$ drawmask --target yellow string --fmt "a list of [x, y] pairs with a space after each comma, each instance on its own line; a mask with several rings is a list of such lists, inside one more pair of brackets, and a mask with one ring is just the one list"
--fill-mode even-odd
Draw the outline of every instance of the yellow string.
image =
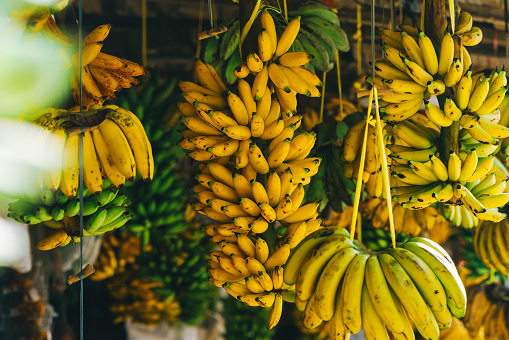
[[450, 16], [451, 26], [451, 31], [454, 32], [455, 30], [455, 7], [454, 0], [450, 0], [448, 1], [449, 7]]
[[357, 218], [358, 222], [357, 220], [357, 239], [361, 244], [362, 242], [362, 217], [360, 213]]
[[[204, 0], [200, 0], [199, 15], [198, 32], [202, 32], [203, 28], [203, 16]], [[195, 57], [198, 58], [200, 57], [201, 51], [201, 41], [202, 40], [198, 39], [197, 44], [196, 54]]]
[[142, 63], [143, 67], [147, 67], [147, 9], [146, 0], [142, 0]]
[[382, 129], [379, 112], [379, 105], [378, 100], [377, 89], [373, 86], [375, 94], [375, 105], [376, 119], [378, 146], [380, 150], [380, 156], [382, 160], [382, 170], [385, 193], [386, 198], [388, 207], [389, 220], [391, 235], [392, 244], [394, 248], [396, 247], [395, 232], [391, 193], [390, 182], [387, 160], [385, 150], [385, 145], [383, 137]]
[[[239, 41], [239, 50], [241, 56], [242, 54], [242, 46], [245, 39], [259, 12], [261, 8], [261, 0], [257, 0], [252, 12], [250, 18], [246, 24], [242, 28], [242, 29]], [[286, 11], [285, 14], [286, 16]]]
[[288, 15], [287, 4], [286, 0], [283, 0], [284, 14], [285, 18], [285, 22], [288, 22]]
[[323, 121], [324, 102], [326, 83], [326, 72], [323, 72], [323, 77], [322, 81], [323, 83], [322, 87], [321, 100], [320, 114], [320, 118], [319, 122], [322, 123]]
[[362, 75], [362, 13], [362, 9], [361, 5], [357, 5], [357, 33], [356, 31], [357, 39], [357, 75], [360, 76]]
[[343, 117], [343, 111], [342, 92], [341, 80], [340, 71], [340, 65], [339, 54], [339, 50], [336, 49], [336, 65], [337, 71], [338, 87], [340, 106], [340, 116]]
[[[355, 235], [355, 231], [360, 201], [362, 188], [362, 180], [364, 169], [365, 158], [367, 145], [368, 129], [371, 122], [371, 113], [372, 105], [368, 105], [368, 109], [362, 147], [360, 162], [357, 177], [356, 189], [355, 193], [353, 211], [351, 224], [350, 229], [350, 237], [353, 242]], [[373, 99], [374, 93], [374, 87], [370, 90], [369, 103], [371, 103]]]

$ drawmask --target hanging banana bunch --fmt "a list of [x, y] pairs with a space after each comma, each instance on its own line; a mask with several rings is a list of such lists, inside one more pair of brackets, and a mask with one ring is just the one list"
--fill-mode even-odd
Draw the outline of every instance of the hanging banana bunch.
[[304, 325], [308, 328], [316, 327], [325, 321], [329, 321], [330, 337], [337, 339], [347, 339], [350, 334], [357, 334], [362, 326], [369, 339], [389, 339], [389, 332], [395, 337], [414, 339], [410, 318], [422, 337], [429, 339], [438, 339], [440, 330], [450, 327], [452, 320], [452, 316], [461, 317], [465, 314], [466, 304], [466, 294], [460, 278], [452, 261], [442, 247], [430, 240], [418, 237], [412, 238], [391, 248], [374, 253], [355, 240], [351, 242], [349, 233], [345, 229], [336, 227], [326, 227], [312, 233], [294, 249], [285, 266], [283, 278], [286, 284], [295, 286], [295, 303], [297, 308], [304, 312]]
[[[338, 16], [329, 7], [318, 1], [310, 0], [303, 3], [296, 9], [288, 14], [288, 21], [292, 21], [296, 16], [301, 16], [301, 27], [297, 36], [293, 42], [290, 50], [296, 52], [306, 52], [302, 58], [309, 58], [309, 62], [304, 66], [312, 71], [316, 70], [326, 72], [333, 67], [336, 56], [336, 49], [344, 52], [348, 51], [350, 47], [347, 35], [341, 27]], [[222, 24], [229, 28], [226, 33], [219, 35], [219, 39], [208, 39], [201, 55], [204, 61], [222, 70], [222, 74], [228, 84], [233, 84], [237, 79], [239, 71], [237, 67], [242, 62], [238, 47], [240, 38], [239, 22], [231, 20]], [[281, 20], [275, 20], [275, 26], [278, 33], [286, 28], [286, 24]]]
[[84, 199], [83, 216], [87, 217], [84, 226], [84, 236], [97, 235], [120, 227], [133, 217], [128, 213], [126, 195], [118, 195], [119, 189], [125, 184], [125, 179], [134, 180], [137, 170], [145, 181], [152, 180], [154, 166], [151, 147], [140, 120], [130, 112], [114, 105], [104, 106], [92, 106], [90, 111], [78, 114], [79, 109], [46, 109], [33, 115], [33, 123], [42, 127], [41, 140], [49, 148], [61, 147], [56, 151], [60, 156], [62, 167], [57, 167], [52, 171], [40, 175], [39, 182], [40, 186], [35, 193], [27, 194], [9, 205], [10, 217], [22, 223], [33, 224], [43, 223], [58, 230], [38, 243], [39, 250], [47, 250], [66, 245], [72, 240], [76, 241], [79, 234], [79, 225], [77, 221], [79, 210], [79, 201], [78, 192], [80, 166], [79, 161], [79, 138], [80, 124], [91, 125], [90, 121], [103, 119], [100, 123], [86, 129], [83, 134], [83, 161]]
[[[470, 227], [477, 224], [477, 219], [497, 222], [505, 218], [505, 214], [497, 210], [509, 201], [509, 196], [504, 193], [506, 178], [496, 178], [494, 166], [495, 158], [493, 154], [498, 148], [499, 140], [509, 136], [509, 130], [501, 121], [501, 106], [505, 98], [507, 79], [504, 71], [494, 73], [489, 77], [472, 77], [470, 57], [465, 47], [478, 44], [483, 36], [479, 28], [472, 28], [472, 16], [463, 10], [455, 33], [444, 32], [439, 55], [434, 49], [430, 39], [423, 33], [404, 27], [402, 32], [380, 31], [384, 46], [384, 60], [374, 62], [376, 76], [371, 82], [379, 89], [391, 89], [393, 94], [381, 95], [383, 119], [389, 123], [391, 131], [402, 143], [390, 143], [391, 157], [401, 163], [391, 170], [391, 175], [401, 183], [393, 188], [394, 199], [406, 208], [421, 209], [436, 203], [458, 205], [464, 205], [473, 216], [465, 215], [466, 225]], [[459, 149], [448, 154], [441, 153], [439, 128], [446, 128], [457, 125], [456, 137], [459, 142]], [[435, 127], [430, 127], [415, 119], [417, 112], [424, 102], [426, 115]], [[433, 96], [439, 96], [447, 91], [447, 97], [440, 107], [428, 101]]]
[[317, 76], [303, 66], [310, 60], [308, 53], [288, 51], [300, 29], [300, 17], [293, 19], [278, 38], [271, 14], [265, 9], [261, 14], [262, 29], [258, 36], [258, 52], [252, 51], [236, 71], [238, 79], [236, 91], [229, 91], [211, 65], [195, 60], [195, 72], [200, 85], [189, 82], [179, 82], [185, 101], [179, 107], [184, 116], [181, 146], [189, 151], [188, 155], [200, 163], [200, 174], [196, 176], [198, 183], [194, 188], [197, 201], [194, 206], [198, 212], [217, 222], [204, 228], [221, 250], [209, 253], [210, 281], [217, 286], [224, 287], [230, 295], [251, 306], [272, 307], [268, 328], [274, 328], [281, 316], [283, 300], [293, 301], [293, 288], [283, 283], [283, 266], [294, 247], [308, 234], [321, 227], [321, 220], [317, 219], [319, 203], [304, 203], [304, 187], [317, 172], [321, 158], [306, 158], [315, 143], [315, 133], [300, 132], [301, 116], [297, 116], [297, 93], [319, 97], [321, 82]]

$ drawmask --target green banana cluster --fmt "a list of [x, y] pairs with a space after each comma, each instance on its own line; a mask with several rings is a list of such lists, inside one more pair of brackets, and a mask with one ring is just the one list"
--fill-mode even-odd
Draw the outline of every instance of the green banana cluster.
[[[327, 72], [334, 66], [336, 49], [343, 52], [349, 51], [350, 47], [347, 35], [341, 27], [338, 16], [327, 6], [317, 1], [306, 1], [298, 8], [288, 13], [288, 23], [297, 16], [301, 16], [301, 28], [290, 50], [306, 52], [314, 57], [306, 67], [313, 71], [317, 70]], [[207, 39], [203, 47], [202, 57], [205, 62], [210, 64], [221, 74], [228, 84], [233, 84], [237, 79], [233, 71], [242, 62], [238, 47], [240, 34], [238, 20], [230, 20], [220, 25], [228, 28], [226, 33], [218, 35], [218, 39], [212, 38]], [[280, 15], [279, 20], [275, 20], [275, 25], [279, 36], [286, 27], [286, 23]]]
[[350, 48], [348, 38], [345, 32], [340, 26], [340, 22], [338, 16], [327, 6], [317, 1], [306, 1], [294, 11], [289, 12], [289, 16], [301, 16], [301, 28], [296, 38], [293, 46], [296, 51], [304, 51], [313, 55], [315, 57], [310, 62], [310, 70], [314, 72], [316, 70], [324, 72], [330, 71], [333, 67], [336, 59], [336, 50], [347, 52]]
[[221, 300], [223, 304], [223, 310], [221, 314], [225, 320], [226, 330], [225, 334], [223, 335], [225, 340], [249, 339], [266, 340], [270, 340], [275, 332], [266, 328], [266, 321], [269, 317], [270, 311], [268, 308], [253, 308], [235, 299], [232, 299], [228, 297]]
[[161, 287], [153, 288], [153, 291], [161, 295], [163, 299], [174, 295], [181, 308], [180, 320], [190, 324], [198, 324], [203, 318], [206, 311], [213, 308], [214, 296], [217, 292], [216, 288], [209, 284], [207, 270], [206, 255], [211, 249], [210, 243], [203, 236], [203, 232], [190, 225], [189, 229], [177, 235], [168, 235], [162, 228], [153, 230], [151, 250], [144, 252], [136, 259], [136, 263], [139, 267], [138, 277], [147, 278], [154, 282], [161, 282]]
[[[69, 199], [59, 189], [54, 192], [47, 190], [41, 190], [38, 194], [26, 195], [16, 201], [9, 204], [9, 211], [8, 216], [21, 223], [28, 224], [34, 224], [43, 223], [47, 226], [54, 229], [60, 229], [64, 228], [64, 218], [78, 218], [80, 209], [79, 198]], [[130, 203], [126, 195], [119, 195], [119, 189], [112, 186], [110, 182], [106, 177], [103, 182], [103, 190], [101, 194], [95, 196], [88, 190], [84, 187], [83, 196], [84, 235], [98, 235], [119, 228], [132, 218], [127, 208]]]
[[[374, 252], [382, 250], [391, 247], [391, 238], [390, 231], [385, 230], [380, 228], [375, 228], [369, 223], [364, 223], [362, 227], [362, 241], [365, 246]], [[409, 238], [409, 236], [403, 233], [396, 233], [396, 242], [406, 242]]]
[[[119, 102], [125, 102], [141, 120], [152, 145], [155, 163], [154, 171], [156, 175], [152, 181], [141, 186], [141, 181], [136, 181], [132, 183], [126, 183], [125, 190], [127, 194], [137, 198], [136, 203], [132, 210], [133, 214], [133, 219], [128, 228], [137, 235], [143, 234], [143, 247], [150, 242], [149, 228], [164, 228], [167, 235], [174, 235], [186, 229], [186, 200], [181, 198], [188, 192], [185, 186], [185, 180], [180, 178], [180, 173], [178, 167], [179, 161], [184, 154], [183, 150], [177, 145], [181, 135], [172, 127], [164, 121], [167, 111], [175, 108], [177, 97], [171, 94], [177, 82], [174, 78], [167, 79], [161, 86], [158, 72], [152, 71], [149, 81], [137, 90], [129, 89], [124, 96], [119, 98]], [[165, 94], [164, 99], [161, 94]]]

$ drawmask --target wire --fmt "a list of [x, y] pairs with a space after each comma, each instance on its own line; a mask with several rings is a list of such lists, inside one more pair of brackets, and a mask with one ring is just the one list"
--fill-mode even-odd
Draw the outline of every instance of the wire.
[[[79, 215], [80, 229], [80, 272], [82, 271], [83, 265], [83, 181], [83, 133], [84, 129], [82, 128], [79, 138], [79, 145], [80, 149], [79, 158], [80, 169], [79, 176], [79, 201], [80, 211]], [[82, 26], [82, 0], [79, 0], [79, 14], [78, 25], [79, 37], [78, 42], [79, 64], [79, 73], [80, 95], [80, 114], [82, 111], [83, 106], [82, 73], [82, 41], [83, 37]], [[83, 314], [84, 297], [83, 276], [80, 274], [80, 340], [84, 339], [83, 335], [84, 325], [84, 312]]]

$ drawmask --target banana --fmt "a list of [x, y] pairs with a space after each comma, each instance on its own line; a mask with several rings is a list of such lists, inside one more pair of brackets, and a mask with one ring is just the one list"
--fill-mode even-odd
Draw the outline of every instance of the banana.
[[263, 63], [264, 62], [268, 61], [272, 58], [274, 51], [272, 44], [276, 43], [272, 41], [270, 36], [266, 29], [262, 29], [259, 35], [258, 36], [258, 49], [260, 57]]
[[246, 59], [246, 63], [250, 71], [254, 73], [259, 73], [263, 68], [263, 62], [259, 56], [255, 53], [252, 53], [248, 55]]
[[490, 79], [490, 88], [488, 93], [488, 97], [499, 90], [500, 90], [507, 85], [507, 75], [504, 66], [495, 78], [494, 76], [492, 82]]
[[440, 312], [447, 308], [447, 297], [444, 289], [441, 283], [427, 264], [416, 255], [407, 249], [399, 248], [394, 248], [389, 250], [389, 252], [399, 263], [407, 273], [417, 287], [424, 299], [429, 305], [432, 310]]
[[292, 252], [284, 268], [284, 282], [289, 285], [292, 285], [296, 283], [300, 268], [303, 260], [310, 254], [312, 250], [330, 237], [337, 235], [341, 235], [349, 237], [348, 233], [345, 229], [336, 227], [324, 227], [308, 235]]
[[441, 46], [440, 51], [438, 69], [438, 75], [445, 76], [449, 70], [451, 66], [454, 56], [454, 42], [449, 32], [445, 32], [441, 42]]
[[436, 151], [436, 147], [432, 147], [428, 149], [423, 149], [423, 150], [411, 147], [410, 146], [408, 151], [392, 152], [389, 156], [390, 158], [405, 161], [412, 161], [425, 162], [429, 161]]
[[366, 284], [364, 284], [360, 290], [361, 296], [360, 302], [361, 315], [359, 315], [359, 321], [362, 317], [362, 323], [365, 333], [367, 340], [381, 340], [390, 339], [386, 329], [386, 326], [380, 317], [376, 310]]
[[[405, 72], [400, 70], [396, 67], [395, 67], [390, 64], [379, 61], [375, 61], [374, 64], [375, 71], [377, 75], [385, 79], [394, 79], [407, 80], [411, 80], [414, 78], [412, 78]], [[427, 84], [420, 84], [424, 86]], [[370, 62], [371, 66], [372, 62]]]
[[77, 193], [78, 187], [80, 166], [79, 168], [79, 135], [75, 135], [70, 137], [67, 137], [64, 148], [63, 160], [62, 175], [60, 185], [60, 189], [65, 196], [71, 199], [75, 197]]
[[456, 153], [452, 152], [449, 156], [448, 167], [448, 175], [450, 180], [454, 182], [455, 181], [457, 181], [460, 176], [462, 167], [462, 164], [460, 159]]
[[472, 73], [469, 69], [463, 76], [460, 80], [457, 86], [455, 103], [460, 110], [463, 110], [467, 108], [473, 86], [472, 81]]
[[307, 83], [294, 72], [291, 68], [283, 66], [280, 67], [280, 68], [282, 72], [288, 80], [290, 89], [293, 90], [298, 93], [301, 94], [308, 96], [312, 96], [312, 95], [309, 89], [310, 87]]
[[419, 176], [431, 182], [435, 182], [439, 181], [439, 179], [435, 174], [432, 168], [424, 163], [412, 161], [409, 161], [409, 165], [412, 170]]
[[[382, 83], [394, 91], [400, 93], [405, 93], [418, 94], [422, 93], [426, 91], [426, 87], [419, 84], [414, 81], [407, 80], [393, 79], [382, 79]], [[389, 98], [382, 98], [384, 99], [388, 99], [393, 96], [389, 96]]]
[[404, 50], [404, 47], [402, 43], [402, 37], [400, 33], [386, 29], [379, 28], [378, 31], [381, 37], [382, 41], [394, 48], [400, 50]]
[[474, 172], [470, 178], [466, 180], [467, 184], [469, 182], [474, 182], [481, 179], [482, 178], [489, 173], [489, 172], [493, 166], [494, 158], [494, 156], [489, 156], [481, 160], [479, 160], [476, 168]]
[[356, 256], [364, 257], [369, 256], [364, 254], [358, 254], [358, 251], [353, 248], [349, 247], [341, 250], [330, 259], [320, 275], [315, 290], [315, 307], [317, 315], [324, 321], [328, 321], [333, 317], [335, 310], [335, 305], [336, 295], [339, 289], [339, 286], [344, 274]]
[[254, 143], [252, 143], [249, 148], [248, 153], [249, 160], [251, 165], [252, 165], [256, 172], [261, 174], [265, 174], [269, 172], [270, 167], [266, 159], [258, 145]]
[[390, 289], [385, 278], [377, 256], [371, 256], [368, 260], [366, 266], [366, 276], [365, 280], [367, 288], [375, 309], [381, 319], [385, 324], [388, 329], [392, 332], [400, 333], [404, 330], [405, 322], [401, 317], [397, 309], [397, 305], [391, 295]]
[[343, 152], [342, 157], [345, 162], [349, 163], [354, 161], [358, 153], [362, 143], [363, 139], [363, 132], [366, 124], [366, 120], [361, 120], [349, 129], [344, 139], [343, 144]]
[[61, 229], [48, 236], [40, 240], [36, 243], [37, 248], [42, 251], [49, 250], [53, 249], [62, 244], [66, 241], [68, 236], [65, 230]]
[[275, 327], [278, 323], [281, 317], [283, 305], [283, 294], [281, 293], [276, 293], [275, 298], [275, 300], [270, 313], [269, 315], [269, 319], [267, 327], [269, 330]]
[[362, 325], [361, 308], [362, 287], [364, 282], [366, 263], [370, 255], [360, 254], [353, 259], [344, 275], [344, 282], [342, 290], [342, 304], [343, 308], [342, 315], [344, 325], [347, 330], [352, 333], [358, 333], [360, 330]]
[[402, 60], [402, 57], [407, 57], [399, 50], [385, 43], [382, 47], [385, 59], [389, 60], [393, 65], [403, 72], [406, 72], [406, 67]]
[[427, 134], [423, 133], [422, 129], [417, 128], [414, 124], [405, 124], [403, 122], [393, 126], [392, 128], [395, 134], [411, 146], [420, 149], [427, 149], [431, 148], [435, 143], [431, 140]]
[[447, 127], [451, 125], [453, 123], [453, 119], [452, 119], [441, 110], [440, 108], [429, 102], [425, 102], [425, 113], [428, 118], [434, 123], [439, 126], [443, 127]]
[[403, 58], [403, 62], [405, 63], [407, 73], [414, 81], [423, 86], [427, 86], [428, 82], [433, 81], [433, 76], [430, 74], [422, 67], [417, 63], [406, 58]]
[[[252, 116], [252, 114], [256, 112], [256, 104], [253, 97], [252, 92], [253, 91], [250, 85], [246, 80], [240, 79], [238, 82], [238, 95], [245, 106], [248, 116], [248, 121], [250, 121]], [[246, 125], [247, 123], [246, 124], [242, 124], [239, 122], [240, 125]]]
[[419, 32], [419, 46], [422, 53], [422, 57], [425, 68], [430, 75], [435, 76], [438, 71], [438, 58], [436, 52], [432, 43], [429, 37], [424, 34], [424, 32]]
[[388, 282], [398, 297], [415, 324], [424, 325], [429, 321], [430, 316], [430, 312], [426, 304], [412, 280], [398, 262], [389, 254], [381, 254], [378, 257], [385, 276]]
[[[286, 92], [289, 93], [290, 91], [289, 80], [279, 65], [275, 63], [271, 63], [268, 68], [268, 71], [269, 77], [273, 84], [278, 88], [282, 89]], [[298, 52], [293, 52], [296, 53], [300, 53]]]
[[416, 327], [419, 333], [426, 339], [439, 339], [440, 331], [437, 323], [433, 313], [429, 309], [430, 308], [426, 307], [428, 310], [430, 315], [430, 319], [429, 319], [428, 323], [424, 324], [425, 325], [416, 324]]
[[131, 112], [115, 106], [106, 106], [106, 108], [114, 107], [116, 110], [107, 114], [108, 118], [112, 119], [121, 129], [130, 145], [135, 161], [136, 168], [145, 182], [153, 180], [154, 162], [152, 152], [152, 148], [142, 124], [138, 117], [137, 117]]
[[480, 43], [483, 37], [483, 35], [482, 30], [478, 27], [472, 27], [471, 30], [465, 33], [459, 34], [459, 36], [461, 39], [463, 45], [466, 46], [474, 46]]
[[461, 10], [460, 13], [457, 24], [456, 23], [455, 33], [457, 34], [461, 34], [469, 32], [472, 28], [473, 20], [471, 14], [464, 10]]
[[251, 93], [253, 98], [255, 102], [259, 100], [264, 94], [267, 87], [268, 80], [269, 76], [269, 73], [267, 65], [264, 65], [261, 71], [257, 73], [254, 79], [252, 88]]
[[476, 85], [472, 92], [467, 108], [470, 112], [476, 112], [482, 105], [486, 99], [489, 91], [489, 82], [490, 78], [485, 78], [480, 81], [480, 83]]
[[278, 61], [282, 66], [289, 67], [295, 67], [304, 65], [310, 61], [314, 59], [314, 56], [306, 52], [287, 52], [279, 57]]
[[462, 111], [458, 108], [456, 104], [452, 99], [448, 98], [446, 98], [444, 105], [444, 111], [445, 115], [453, 121], [458, 121], [461, 119], [462, 115]]
[[454, 58], [450, 67], [447, 73], [444, 78], [444, 84], [448, 87], [452, 87], [456, 85], [461, 79], [463, 74], [463, 64], [460, 58]]
[[298, 16], [291, 21], [290, 21], [285, 29], [282, 34], [277, 44], [276, 49], [274, 55], [275, 57], [279, 57], [287, 52], [293, 43], [299, 31], [300, 27], [300, 16]]
[[[248, 140], [251, 136], [251, 132], [250, 128], [246, 126], [237, 125], [235, 126], [231, 126], [222, 128], [220, 134], [226, 134], [228, 137], [242, 141]], [[219, 135], [219, 134], [213, 131], [213, 135]]]
[[406, 33], [407, 32], [402, 31], [401, 34], [401, 41], [405, 50], [407, 53], [409, 60], [411, 60], [417, 63], [421, 68], [425, 68], [425, 65], [423, 59], [423, 53], [420, 48], [418, 43], [414, 40], [415, 39]]
[[303, 66], [299, 66], [297, 67], [291, 67], [291, 70], [305, 82], [311, 86], [322, 86], [323, 84], [322, 82], [315, 73], [310, 71]]
[[99, 195], [102, 191], [102, 183], [101, 170], [98, 157], [97, 156], [92, 138], [90, 131], [85, 131], [83, 134], [83, 175], [84, 183], [88, 190], [95, 195]]
[[332, 339], [339, 340], [349, 340], [350, 334], [346, 329], [343, 323], [342, 316], [343, 307], [342, 302], [342, 288], [344, 285], [344, 279], [338, 284], [337, 292], [335, 298], [335, 308], [333, 316], [330, 321], [329, 326], [330, 324], [330, 329], [329, 333]]
[[488, 93], [487, 97], [483, 103], [475, 112], [476, 114], [481, 115], [486, 115], [496, 110], [502, 102], [504, 100], [507, 90], [506, 88], [502, 88], [496, 91], [494, 91], [491, 95], [488, 91]]
[[[454, 316], [459, 317], [464, 316], [466, 304], [466, 294], [465, 289], [458, 275], [455, 267], [444, 257], [438, 252], [432, 248], [424, 244], [417, 242], [406, 242], [401, 245], [401, 247], [411, 251], [424, 261], [433, 271], [444, 287], [448, 300], [448, 306]], [[452, 306], [456, 308], [451, 308]]]

